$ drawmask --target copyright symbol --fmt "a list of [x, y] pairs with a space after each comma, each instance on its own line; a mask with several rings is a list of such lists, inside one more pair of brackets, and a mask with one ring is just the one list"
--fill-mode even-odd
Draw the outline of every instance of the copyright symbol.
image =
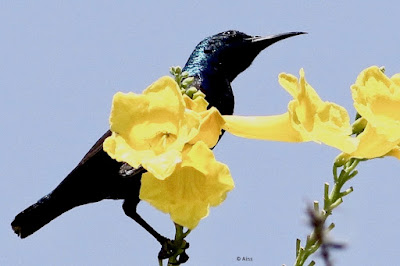
[[237, 257], [237, 261], [240, 261], [242, 259], [239, 257]]

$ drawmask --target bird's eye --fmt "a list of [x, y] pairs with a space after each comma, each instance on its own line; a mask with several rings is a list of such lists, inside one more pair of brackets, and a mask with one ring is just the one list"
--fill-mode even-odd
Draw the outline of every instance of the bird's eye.
[[234, 32], [230, 30], [231, 31], [227, 31], [223, 32], [223, 35], [232, 35]]

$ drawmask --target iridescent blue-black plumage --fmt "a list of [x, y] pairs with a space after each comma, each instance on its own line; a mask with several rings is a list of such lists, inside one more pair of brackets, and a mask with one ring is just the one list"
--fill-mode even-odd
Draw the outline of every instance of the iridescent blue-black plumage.
[[190, 56], [183, 69], [196, 79], [195, 86], [200, 88], [205, 94], [210, 106], [215, 106], [223, 114], [232, 114], [234, 107], [234, 97], [230, 83], [242, 72], [249, 67], [258, 54], [265, 48], [278, 41], [296, 35], [303, 34], [303, 32], [292, 32], [264, 37], [258, 36], [251, 36], [239, 31], [230, 30], [206, 38], [198, 44]]
[[[71, 173], [49, 194], [17, 215], [11, 225], [16, 234], [23, 238], [27, 237], [63, 213], [75, 207], [85, 204], [99, 201], [105, 199], [124, 199], [123, 208], [126, 214], [137, 222], [156, 238], [162, 245], [166, 239], [160, 235], [137, 214], [136, 207], [139, 202], [140, 179], [144, 169], [133, 169], [112, 159], [102, 149], [104, 139], [112, 133], [108, 130], [95, 144]], [[209, 104], [219, 109], [222, 114], [233, 114], [234, 98], [230, 84], [236, 76], [247, 68], [261, 51], [273, 43], [285, 38], [303, 33], [295, 32], [266, 37], [250, 36], [238, 31], [227, 31], [204, 39], [196, 47], [187, 62], [184, 68], [191, 76], [195, 77], [194, 86], [203, 91]]]

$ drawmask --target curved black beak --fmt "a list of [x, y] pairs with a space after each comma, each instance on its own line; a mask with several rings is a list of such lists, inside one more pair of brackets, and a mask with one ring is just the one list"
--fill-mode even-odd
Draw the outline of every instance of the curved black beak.
[[264, 36], [256, 36], [249, 38], [248, 38], [245, 40], [249, 41], [253, 44], [257, 44], [261, 50], [262, 50], [276, 42], [291, 37], [304, 34], [307, 34], [307, 32], [287, 32], [289, 33], [285, 33], [274, 35]]

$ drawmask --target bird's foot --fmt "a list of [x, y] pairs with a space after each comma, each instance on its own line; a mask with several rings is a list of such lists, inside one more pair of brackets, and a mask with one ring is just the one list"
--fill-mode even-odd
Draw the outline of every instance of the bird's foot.
[[172, 240], [165, 238], [165, 240], [163, 241], [161, 249], [158, 255], [158, 260], [168, 259], [172, 257], [176, 257], [176, 262], [170, 262], [168, 263], [174, 265], [179, 265], [185, 263], [189, 258], [189, 257], [186, 253], [186, 249], [189, 248], [189, 243], [184, 240], [182, 241], [178, 241]]

